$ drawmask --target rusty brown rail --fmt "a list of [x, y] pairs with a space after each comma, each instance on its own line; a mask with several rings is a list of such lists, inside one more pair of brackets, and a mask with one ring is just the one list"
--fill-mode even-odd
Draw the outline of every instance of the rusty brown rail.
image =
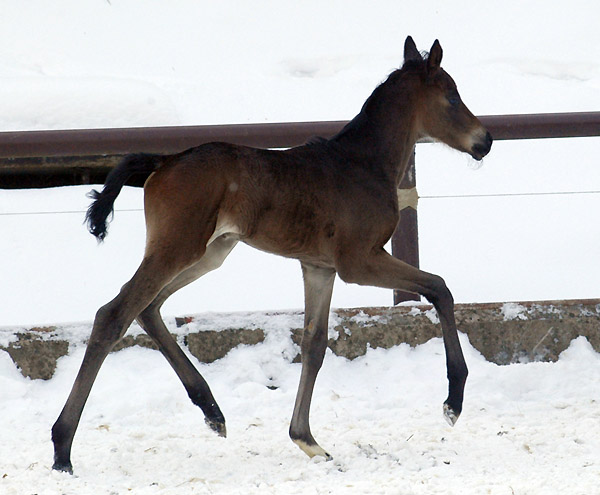
[[[216, 125], [169, 127], [44, 131], [0, 132], [0, 159], [71, 156], [119, 155], [136, 152], [171, 153], [212, 141], [223, 141], [252, 146], [268, 148], [284, 148], [299, 145], [314, 135], [331, 136], [341, 129], [346, 121]], [[490, 131], [496, 140], [600, 136], [600, 112], [481, 116], [481, 121]]]
[[222, 141], [251, 146], [267, 148], [286, 148], [300, 144], [313, 135], [332, 135], [344, 126], [345, 122], [311, 122], [289, 123], [212, 125], [167, 127], [94, 129], [86, 130], [72, 130], [9, 132], [0, 133], [0, 158], [19, 158], [73, 156], [119, 155], [135, 152], [162, 153], [174, 153], [204, 143], [215, 141]]
[[[118, 161], [122, 155], [133, 152], [172, 153], [212, 141], [221, 141], [266, 148], [285, 148], [301, 144], [313, 135], [330, 136], [335, 134], [345, 125], [346, 121], [216, 125], [169, 127], [4, 132], [0, 132], [0, 188], [24, 188], [82, 184], [103, 183], [107, 173]], [[487, 116], [479, 117], [497, 140], [593, 136], [600, 136], [600, 112]]]

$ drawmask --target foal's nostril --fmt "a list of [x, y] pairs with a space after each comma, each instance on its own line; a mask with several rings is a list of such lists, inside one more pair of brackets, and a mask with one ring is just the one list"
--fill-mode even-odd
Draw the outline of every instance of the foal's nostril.
[[471, 154], [475, 159], [479, 160], [489, 153], [493, 140], [493, 139], [490, 133], [486, 131], [485, 136], [481, 137], [479, 141], [473, 145]]
[[490, 151], [493, 141], [493, 139], [491, 135], [488, 131], [484, 137], [481, 142], [477, 147], [482, 151], [486, 153]]

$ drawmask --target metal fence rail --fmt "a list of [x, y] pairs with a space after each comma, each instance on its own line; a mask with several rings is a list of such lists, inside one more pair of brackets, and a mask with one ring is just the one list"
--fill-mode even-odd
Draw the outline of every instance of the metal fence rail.
[[[343, 121], [288, 123], [215, 125], [168, 127], [68, 130], [0, 132], [0, 188], [24, 188], [95, 183], [103, 183], [106, 175], [122, 155], [134, 152], [173, 153], [211, 141], [223, 141], [264, 148], [285, 148], [301, 144], [313, 136], [331, 136], [338, 132], [347, 122]], [[480, 117], [481, 121], [490, 131], [496, 140], [594, 136], [600, 136], [600, 112], [487, 116]]]
[[[117, 155], [135, 152], [171, 153], [212, 141], [224, 141], [244, 145], [268, 148], [285, 148], [301, 144], [313, 135], [332, 136], [348, 122], [342, 121], [287, 123], [213, 125], [193, 126], [78, 130], [68, 130], [0, 132], [0, 158], [7, 159], [41, 157], [110, 155]], [[600, 112], [483, 116], [479, 119], [490, 131], [496, 140], [596, 136], [600, 136]]]

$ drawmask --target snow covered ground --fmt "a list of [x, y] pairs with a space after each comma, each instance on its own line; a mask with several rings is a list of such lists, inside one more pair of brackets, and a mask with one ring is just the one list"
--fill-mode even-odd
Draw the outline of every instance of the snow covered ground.
[[137, 348], [111, 354], [101, 371], [83, 415], [73, 448], [74, 476], [51, 472], [52, 449], [48, 430], [58, 414], [82, 357], [83, 347], [60, 360], [56, 376], [48, 382], [24, 380], [4, 352], [0, 357], [0, 388], [4, 397], [0, 403], [0, 492], [4, 494], [75, 494], [79, 495], [212, 493], [217, 494], [487, 494], [500, 495], [561, 493], [598, 494], [600, 439], [600, 357], [581, 336], [555, 362], [499, 366], [489, 363], [461, 337], [470, 371], [463, 414], [453, 429], [442, 419], [441, 409], [446, 390], [442, 341], [438, 338], [412, 350], [407, 344], [388, 350], [371, 350], [351, 363], [328, 352], [313, 399], [312, 429], [318, 440], [334, 455], [334, 461], [309, 460], [288, 438], [287, 432], [301, 365], [289, 363], [292, 343], [285, 333], [287, 324], [300, 323], [279, 321], [261, 345], [237, 349], [211, 365], [196, 364], [207, 379], [228, 420], [228, 439], [219, 438], [205, 426], [202, 413], [192, 405], [172, 370], [158, 352]]
[[[80, 347], [60, 361], [56, 377], [47, 383], [23, 379], [5, 353], [0, 354], [0, 494], [340, 493], [599, 494], [600, 357], [580, 338], [556, 362], [499, 367], [486, 361], [462, 339], [470, 369], [465, 412], [453, 430], [440, 417], [446, 387], [442, 345], [438, 339], [419, 347], [372, 351], [352, 363], [328, 354], [315, 394], [312, 429], [336, 459], [332, 462], [309, 461], [286, 437], [300, 366], [288, 363], [290, 322], [276, 322], [264, 345], [235, 350], [217, 364], [200, 365], [230, 421], [228, 440], [213, 437], [160, 354], [134, 348], [110, 356], [93, 390], [74, 444], [75, 478], [52, 472], [49, 430], [67, 395], [83, 353]], [[380, 80], [401, 63], [403, 41], [409, 33], [425, 51], [437, 37], [444, 48], [443, 65], [455, 79], [468, 106], [477, 115], [600, 110], [600, 4], [590, 0], [575, 0], [567, 3], [444, 1], [366, 3], [357, 1], [251, 2], [79, 0], [4, 0], [0, 20], [0, 130], [11, 130], [350, 119]], [[483, 167], [475, 171], [464, 156], [437, 145], [417, 146], [421, 267], [443, 275], [459, 302], [598, 297], [600, 238], [597, 216], [600, 206], [599, 138], [495, 143]], [[39, 191], [0, 191], [0, 325], [17, 326], [91, 320], [97, 308], [115, 295], [140, 262], [144, 234], [140, 190], [128, 190], [121, 196], [107, 242], [99, 248], [82, 226], [86, 186]], [[174, 296], [165, 307], [165, 315], [302, 307], [301, 280], [297, 264], [238, 246], [221, 269]], [[333, 306], [388, 305], [390, 292], [336, 284]], [[580, 192], [584, 194], [505, 196], [512, 193]], [[483, 198], [439, 198], [445, 196], [498, 194]]]

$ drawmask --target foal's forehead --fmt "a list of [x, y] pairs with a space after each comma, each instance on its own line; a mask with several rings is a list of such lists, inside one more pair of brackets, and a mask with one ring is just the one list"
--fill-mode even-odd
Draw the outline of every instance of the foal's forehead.
[[438, 71], [438, 74], [434, 77], [433, 81], [437, 86], [444, 90], [456, 89], [457, 85], [451, 76], [441, 68]]

